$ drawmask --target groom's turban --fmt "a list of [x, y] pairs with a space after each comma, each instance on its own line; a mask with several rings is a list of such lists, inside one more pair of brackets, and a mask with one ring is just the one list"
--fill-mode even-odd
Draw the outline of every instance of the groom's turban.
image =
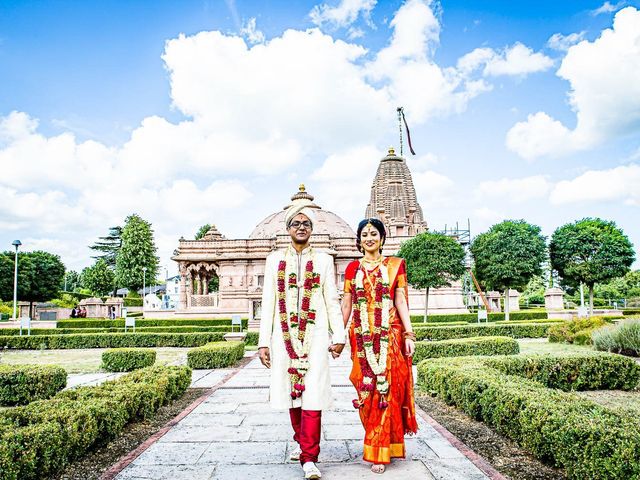
[[301, 214], [305, 215], [308, 218], [312, 225], [312, 229], [316, 221], [316, 216], [314, 210], [315, 209], [310, 206], [314, 204], [308, 200], [304, 199], [299, 199], [294, 201], [290, 207], [286, 210], [285, 217], [285, 223], [288, 229], [291, 222], [296, 215]]

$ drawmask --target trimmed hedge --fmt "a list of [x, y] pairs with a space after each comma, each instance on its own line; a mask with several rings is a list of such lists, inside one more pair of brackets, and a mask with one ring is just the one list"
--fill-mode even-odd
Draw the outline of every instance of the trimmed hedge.
[[156, 354], [155, 350], [130, 348], [118, 348], [116, 349], [109, 349], [102, 353], [102, 363], [101, 368], [113, 372], [127, 372], [145, 367], [152, 366], [156, 360]]
[[0, 411], [0, 477], [4, 480], [26, 480], [44, 478], [53, 474], [75, 459], [80, 457], [94, 446], [106, 442], [119, 434], [126, 424], [134, 420], [148, 418], [154, 414], [159, 407], [181, 396], [191, 383], [191, 370], [187, 367], [147, 367], [96, 387], [81, 387], [61, 392], [52, 399], [34, 402], [26, 406]]
[[[143, 327], [164, 327], [187, 326], [231, 326], [231, 319], [146, 319], [136, 319], [136, 328]], [[56, 328], [108, 328], [112, 327], [119, 328], [123, 328], [125, 323], [124, 319], [108, 320], [110, 319], [85, 319], [81, 320], [61, 320], [56, 323]], [[248, 319], [242, 319], [243, 329], [247, 327]]]
[[[230, 326], [180, 326], [168, 327], [160, 326], [158, 327], [136, 327], [136, 333], [181, 333], [204, 332], [221, 332], [226, 333], [231, 331]], [[124, 333], [124, 327], [107, 327], [105, 328], [43, 328], [31, 329], [31, 335], [54, 335], [77, 334], [100, 333]], [[0, 329], [0, 334], [6, 336], [19, 335], [19, 329], [11, 328]], [[132, 332], [132, 328], [128, 327], [126, 332]], [[25, 334], [23, 329], [23, 335]]]
[[518, 342], [514, 339], [510, 337], [470, 337], [470, 338], [436, 341], [420, 341], [415, 344], [416, 349], [413, 358], [413, 363], [416, 364], [420, 361], [427, 358], [448, 357], [479, 355], [507, 355], [518, 354], [520, 350]]
[[513, 338], [542, 338], [547, 336], [547, 330], [554, 323], [517, 324], [484, 324], [453, 326], [444, 326], [426, 327], [414, 326], [414, 330], [416, 334], [417, 340], [447, 340], [457, 338], [463, 338], [485, 336], [507, 336]]
[[[434, 323], [464, 322], [469, 323], [477, 322], [477, 313], [463, 313], [461, 314], [433, 314], [428, 316], [428, 323]], [[524, 320], [547, 319], [548, 315], [546, 311], [520, 311], [516, 312], [510, 313], [510, 320]], [[488, 321], [493, 322], [503, 320], [505, 319], [505, 314], [500, 312], [490, 312], [488, 315]], [[411, 322], [415, 324], [423, 323], [424, 315], [411, 315]]]
[[252, 331], [250, 332], [246, 332], [246, 336], [244, 341], [245, 345], [253, 346], [257, 346], [258, 344], [259, 336], [259, 332]]
[[7, 406], [24, 405], [36, 400], [46, 399], [52, 397], [66, 386], [67, 380], [67, 373], [63, 367], [48, 365], [0, 365], [0, 406]]
[[232, 366], [244, 357], [244, 342], [213, 342], [200, 347], [189, 350], [187, 354], [187, 362], [189, 366], [194, 369], [209, 369], [222, 368]]
[[0, 348], [21, 349], [66, 349], [99, 348], [140, 347], [196, 347], [211, 342], [223, 340], [223, 332], [203, 332], [201, 333], [106, 333], [84, 334], [54, 335], [20, 336], [0, 336]]
[[[573, 394], [550, 388], [537, 381], [506, 373], [528, 373], [529, 363], [536, 365], [541, 373], [532, 376], [552, 386], [566, 382], [557, 380], [552, 373], [554, 369], [577, 373], [577, 379], [584, 379], [590, 376], [589, 388], [606, 388], [613, 383], [618, 370], [628, 374], [634, 370], [631, 359], [610, 354], [566, 357], [464, 357], [423, 360], [418, 367], [419, 384], [422, 389], [437, 395], [449, 404], [457, 406], [476, 419], [484, 421], [501, 433], [510, 437], [538, 458], [565, 469], [571, 479], [628, 479], [640, 477], [640, 421], [621, 411], [607, 408]], [[637, 371], [626, 382], [637, 381]]]

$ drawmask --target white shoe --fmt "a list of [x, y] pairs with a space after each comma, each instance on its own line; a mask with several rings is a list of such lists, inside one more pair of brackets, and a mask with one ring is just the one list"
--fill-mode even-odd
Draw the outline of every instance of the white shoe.
[[314, 462], [305, 462], [302, 467], [305, 474], [305, 479], [320, 479], [322, 475], [321, 474], [321, 473], [317, 467]]
[[299, 461], [300, 457], [302, 452], [300, 447], [298, 446], [291, 452], [290, 456], [290, 460], [293, 461]]

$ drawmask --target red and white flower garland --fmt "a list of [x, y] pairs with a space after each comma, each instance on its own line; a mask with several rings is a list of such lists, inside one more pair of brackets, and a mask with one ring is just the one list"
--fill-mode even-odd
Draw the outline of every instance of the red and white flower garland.
[[[364, 400], [376, 389], [381, 395], [379, 407], [385, 409], [388, 405], [385, 397], [389, 389], [386, 373], [390, 323], [390, 314], [391, 302], [389, 286], [389, 277], [387, 267], [383, 264], [376, 271], [372, 278], [364, 271], [364, 267], [360, 264], [355, 279], [355, 295], [353, 295], [353, 311], [354, 331], [356, 339], [357, 355], [363, 376], [363, 380], [358, 393], [358, 398], [353, 401], [354, 407], [358, 408], [362, 407]], [[371, 331], [369, 321], [367, 300], [364, 289], [364, 275], [369, 279], [374, 297], [374, 318], [373, 335]]]
[[[309, 260], [306, 264], [304, 275], [302, 301], [298, 312], [298, 286], [296, 273], [290, 272], [288, 282], [289, 289], [286, 288], [287, 263], [286, 258], [278, 263], [277, 289], [280, 323], [286, 350], [290, 359], [290, 365], [288, 372], [290, 376], [292, 389], [290, 394], [293, 399], [301, 397], [304, 390], [304, 377], [309, 367], [309, 361], [308, 357], [315, 323], [316, 313], [310, 306], [313, 289], [320, 286], [320, 275], [313, 272], [313, 261]], [[296, 305], [294, 309], [289, 308], [292, 304]]]

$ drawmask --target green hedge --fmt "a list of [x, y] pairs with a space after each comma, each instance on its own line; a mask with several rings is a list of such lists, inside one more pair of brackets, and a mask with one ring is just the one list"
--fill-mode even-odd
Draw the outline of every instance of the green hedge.
[[196, 369], [209, 369], [222, 368], [232, 366], [244, 357], [244, 342], [225, 342], [213, 342], [200, 347], [189, 350], [187, 357], [189, 367]]
[[108, 371], [115, 372], [127, 372], [138, 369], [151, 366], [156, 362], [156, 354], [155, 350], [135, 348], [117, 348], [107, 350], [102, 353], [102, 363], [101, 368]]
[[514, 338], [542, 338], [547, 336], [547, 330], [552, 324], [545, 323], [525, 324], [484, 324], [453, 326], [445, 326], [425, 327], [415, 326], [414, 330], [416, 334], [417, 340], [447, 340], [457, 338], [463, 338], [485, 336], [506, 336]]
[[143, 305], [143, 299], [141, 298], [131, 298], [125, 297], [123, 301], [123, 306], [126, 307], [142, 307]]
[[[226, 333], [231, 331], [230, 326], [181, 326], [165, 327], [161, 326], [159, 327], [136, 327], [136, 333], [182, 333], [205, 332], [221, 332]], [[105, 328], [41, 328], [31, 329], [31, 335], [56, 335], [77, 334], [100, 333], [124, 333], [124, 327], [107, 327]], [[0, 335], [5, 336], [19, 335], [19, 329], [10, 328], [0, 329]], [[133, 332], [132, 328], [128, 327], [126, 332]], [[23, 329], [23, 335], [27, 334]]]
[[[164, 327], [187, 326], [231, 326], [231, 319], [146, 319], [136, 319], [136, 328], [141, 327]], [[111, 327], [120, 328], [124, 327], [124, 319], [109, 320], [107, 319], [85, 319], [81, 320], [61, 320], [57, 322], [56, 327], [59, 328], [109, 328]], [[248, 319], [242, 319], [243, 328], [247, 327]]]
[[210, 342], [223, 340], [223, 332], [203, 332], [201, 333], [107, 333], [85, 334], [53, 335], [21, 336], [0, 336], [0, 348], [21, 349], [71, 349], [94, 348], [143, 347], [191, 347], [200, 346]]
[[4, 480], [25, 480], [45, 478], [53, 474], [75, 459], [80, 457], [94, 446], [105, 442], [117, 436], [126, 424], [134, 420], [148, 418], [154, 414], [159, 407], [182, 395], [191, 383], [191, 370], [187, 367], [149, 367], [128, 374], [115, 381], [111, 381], [95, 387], [81, 387], [64, 391], [49, 400], [37, 401], [25, 406], [0, 411], [0, 478]]
[[636, 315], [640, 314], [640, 308], [628, 308], [630, 309], [626, 309], [622, 310], [622, 312], [623, 316]]
[[[477, 322], [477, 313], [462, 313], [460, 314], [433, 314], [428, 316], [428, 323], [434, 323], [464, 322], [469, 323]], [[510, 313], [510, 320], [524, 320], [547, 319], [548, 315], [546, 311], [520, 311], [516, 312]], [[496, 312], [494, 313], [488, 313], [488, 321], [493, 322], [503, 320], [505, 319], [505, 313]], [[424, 317], [423, 315], [411, 315], [411, 322], [416, 324], [423, 323]]]
[[[449, 404], [457, 406], [474, 418], [485, 422], [501, 433], [512, 438], [538, 458], [565, 469], [571, 479], [625, 479], [640, 478], [640, 422], [626, 413], [604, 407], [571, 393], [547, 387], [540, 382], [503, 372], [524, 373], [528, 371], [528, 363], [532, 362], [546, 373], [532, 376], [553, 385], [559, 384], [551, 373], [554, 368], [576, 372], [578, 380], [593, 376], [589, 383], [590, 387], [607, 388], [618, 373], [610, 368], [615, 364], [624, 373], [632, 372], [631, 359], [609, 354], [610, 361], [604, 354], [565, 358], [556, 357], [541, 361], [539, 357], [464, 357], [423, 360], [418, 367], [419, 384], [422, 389], [437, 395]], [[637, 379], [634, 373], [628, 383]]]
[[253, 346], [257, 346], [258, 344], [259, 336], [259, 332], [246, 332], [246, 336], [244, 341], [245, 345]]
[[628, 319], [613, 326], [609, 326], [594, 330], [591, 335], [593, 341], [594, 347], [598, 350], [608, 351], [633, 356], [640, 356], [640, 319]]
[[32, 401], [50, 398], [64, 388], [67, 382], [67, 374], [63, 367], [48, 365], [0, 365], [0, 406], [26, 405]]
[[416, 342], [416, 349], [413, 358], [413, 363], [416, 364], [420, 361], [427, 358], [448, 357], [478, 355], [505, 355], [518, 354], [520, 350], [518, 342], [514, 339], [510, 337], [472, 337], [466, 338], [449, 340], [433, 341], [422, 341]]

